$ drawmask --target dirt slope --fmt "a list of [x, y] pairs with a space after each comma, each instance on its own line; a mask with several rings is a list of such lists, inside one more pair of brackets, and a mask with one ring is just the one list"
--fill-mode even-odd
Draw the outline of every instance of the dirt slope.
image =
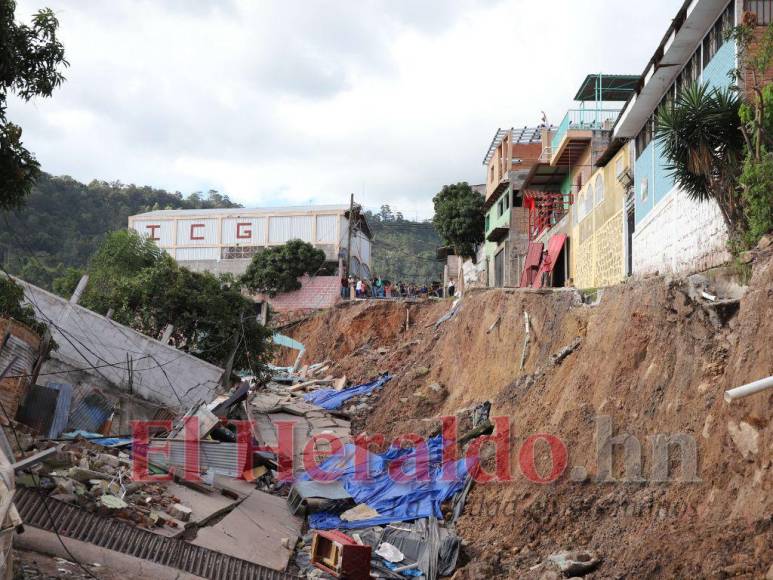
[[[652, 279], [607, 289], [596, 306], [584, 305], [574, 291], [545, 292], [490, 290], [467, 294], [456, 317], [435, 329], [432, 323], [448, 310], [450, 302], [407, 305], [403, 303], [358, 303], [330, 310], [288, 330], [288, 334], [305, 343], [311, 360], [332, 359], [354, 381], [388, 370], [397, 376], [376, 398], [370, 414], [358, 427], [392, 436], [413, 431], [428, 433], [438, 422], [433, 418], [488, 400], [492, 402], [492, 414], [510, 417], [513, 482], [475, 485], [458, 528], [465, 540], [464, 566], [457, 578], [540, 578], [544, 569], [529, 570], [560, 549], [595, 550], [605, 561], [589, 578], [647, 577], [762, 578], [773, 565], [773, 425], [773, 391], [729, 405], [723, 401], [723, 390], [773, 374], [773, 262], [769, 250], [757, 254], [750, 286], [736, 313], [718, 324], [703, 300], [692, 298], [685, 280]], [[519, 470], [518, 451], [527, 436], [546, 432], [562, 438], [568, 450], [568, 468], [556, 482], [545, 485], [530, 482]], [[600, 483], [597, 428], [599, 416], [611, 418], [614, 437], [628, 432], [641, 444], [642, 481], [625, 481], [623, 445], [613, 446], [613, 482]], [[657, 473], [651, 436], [677, 434], [696, 443], [698, 481], [686, 481], [679, 445], [669, 445], [669, 482], [652, 481]], [[531, 319], [530, 345], [523, 370], [519, 369], [524, 340], [524, 310]], [[542, 475], [551, 471], [546, 445], [537, 444], [537, 464]], [[557, 365], [550, 357], [580, 339], [579, 346]], [[586, 478], [574, 467], [585, 468]]]

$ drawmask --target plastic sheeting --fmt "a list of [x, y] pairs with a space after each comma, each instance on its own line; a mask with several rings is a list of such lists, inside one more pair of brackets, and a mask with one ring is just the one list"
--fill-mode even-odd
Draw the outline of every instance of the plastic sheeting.
[[340, 408], [345, 402], [354, 397], [369, 394], [374, 391], [383, 387], [392, 377], [387, 374], [385, 374], [371, 382], [347, 388], [340, 391], [333, 389], [320, 389], [304, 395], [304, 400], [328, 410], [335, 410]]
[[62, 439], [74, 439], [81, 438], [89, 440], [89, 442], [97, 444], [105, 447], [122, 446], [129, 445], [133, 442], [131, 438], [113, 437], [106, 437], [101, 434], [80, 430], [60, 434]]
[[[441, 504], [463, 489], [467, 473], [477, 465], [477, 461], [471, 460], [468, 466], [465, 457], [443, 465], [442, 460], [443, 441], [440, 435], [428, 440], [425, 445], [405, 449], [393, 446], [381, 455], [360, 450], [360, 456], [367, 459], [367, 475], [365, 465], [356, 466], [355, 444], [347, 444], [340, 453], [329, 458], [320, 465], [316, 478], [320, 479], [323, 473], [332, 480], [338, 480], [358, 504], [363, 503], [376, 510], [380, 515], [373, 519], [348, 522], [342, 521], [338, 515], [330, 512], [320, 512], [309, 516], [310, 527], [316, 529], [349, 529], [364, 528], [399, 521], [409, 521], [432, 516], [442, 519]], [[312, 479], [308, 472], [298, 478], [307, 481]]]

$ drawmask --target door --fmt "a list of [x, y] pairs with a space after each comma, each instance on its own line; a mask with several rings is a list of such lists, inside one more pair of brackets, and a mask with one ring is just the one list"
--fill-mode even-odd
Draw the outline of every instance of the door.
[[503, 287], [504, 283], [504, 250], [500, 250], [495, 256], [495, 287]]
[[632, 264], [633, 264], [632, 256], [633, 240], [633, 235], [635, 228], [635, 216], [633, 207], [628, 207], [626, 214], [626, 226], [625, 249], [625, 272], [626, 276], [631, 276], [633, 272]]

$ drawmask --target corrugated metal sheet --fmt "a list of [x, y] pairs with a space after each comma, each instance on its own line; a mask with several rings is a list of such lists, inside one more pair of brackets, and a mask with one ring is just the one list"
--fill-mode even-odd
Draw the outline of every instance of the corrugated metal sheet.
[[56, 406], [49, 433], [49, 438], [57, 438], [65, 429], [67, 425], [72, 400], [73, 388], [72, 384], [62, 383], [56, 383], [48, 382], [47, 387], [58, 391], [59, 393]]
[[[155, 231], [155, 237], [158, 238], [157, 244], [162, 247], [169, 247], [174, 245], [174, 224], [173, 220], [165, 219], [158, 219], [154, 220], [142, 220], [134, 221], [132, 225], [133, 229], [143, 236], [150, 237], [152, 232]], [[159, 226], [158, 228], [152, 229], [147, 226]]]
[[177, 225], [177, 245], [195, 245], [206, 246], [218, 243], [218, 219], [201, 219], [194, 219], [178, 220]]
[[540, 288], [542, 285], [542, 273], [550, 273], [554, 269], [560, 253], [567, 238], [566, 234], [556, 234], [551, 237], [548, 243], [547, 254], [548, 252], [549, 261], [543, 260], [537, 275], [532, 284], [533, 288]]
[[[236, 443], [201, 441], [199, 447], [199, 465], [201, 469], [230, 477], [238, 477], [242, 474], [246, 461], [247, 445], [241, 446]], [[185, 466], [185, 441], [181, 439], [155, 439], [150, 442], [148, 453], [148, 458], [151, 463], [183, 467]], [[169, 454], [165, 451], [167, 442], [169, 446]]]
[[341, 215], [349, 210], [349, 203], [344, 205], [332, 204], [293, 206], [281, 206], [258, 208], [223, 208], [179, 210], [156, 210], [133, 216], [144, 219], [163, 217], [202, 216], [210, 217], [215, 216], [232, 217], [262, 215], [275, 215], [309, 213], [337, 213]]
[[543, 244], [539, 242], [529, 242], [523, 271], [521, 277], [519, 287], [529, 287], [532, 283], [537, 275], [542, 257]]
[[[266, 218], [244, 217], [246, 218], [227, 218], [222, 220], [222, 243], [230, 245], [265, 245], [266, 241]], [[237, 234], [243, 236], [250, 236], [248, 237], [237, 237]], [[249, 224], [239, 226], [239, 224]]]
[[336, 225], [339, 217], [334, 215], [322, 215], [316, 217], [316, 243], [336, 243]]
[[198, 247], [196, 248], [177, 248], [174, 252], [174, 256], [176, 260], [181, 261], [216, 260], [220, 258], [220, 247]]
[[348, 234], [349, 220], [345, 217], [341, 217], [340, 220], [341, 222], [339, 234], [339, 244], [342, 248], [346, 248], [348, 245]]
[[371, 262], [371, 244], [369, 239], [362, 233], [358, 232], [355, 240], [353, 244], [353, 250], [360, 259], [361, 263], [369, 265]]
[[117, 519], [100, 517], [81, 508], [49, 498], [45, 501], [35, 489], [22, 489], [15, 492], [14, 501], [24, 524], [45, 530], [54, 531], [63, 536], [90, 543], [96, 546], [136, 557], [187, 572], [200, 577], [215, 580], [291, 580], [299, 577], [288, 573], [278, 571], [177, 539], [162, 536], [125, 523]]
[[19, 407], [16, 419], [21, 423], [33, 429], [43, 436], [47, 435], [50, 431], [51, 423], [55, 413], [59, 392], [44, 386], [32, 385], [28, 390], [25, 398], [23, 404]]
[[[37, 357], [40, 339], [29, 330], [15, 323], [11, 324], [7, 319], [0, 319], [0, 342], [5, 334], [10, 324], [12, 333], [0, 353], [0, 372], [8, 368], [7, 376], [11, 377], [30, 374]], [[0, 402], [11, 418], [15, 417], [28, 380], [25, 376], [21, 378], [7, 378], [0, 381]], [[6, 417], [0, 413], [0, 422], [6, 424]]]
[[72, 431], [81, 430], [91, 432], [99, 432], [100, 428], [110, 416], [113, 411], [113, 405], [103, 396], [95, 391], [87, 395], [77, 403], [69, 419], [67, 426], [67, 431]]
[[292, 239], [299, 239], [313, 244], [312, 233], [312, 228], [313, 220], [312, 216], [280, 216], [276, 217], [271, 217], [269, 221], [269, 243], [284, 243]]

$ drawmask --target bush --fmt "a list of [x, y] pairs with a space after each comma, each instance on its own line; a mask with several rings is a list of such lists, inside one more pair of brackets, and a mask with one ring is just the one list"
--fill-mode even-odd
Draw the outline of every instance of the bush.
[[299, 240], [290, 240], [286, 244], [268, 248], [256, 254], [252, 260], [241, 280], [245, 287], [254, 292], [263, 293], [273, 297], [278, 294], [300, 289], [301, 285], [298, 279], [305, 274], [315, 275], [325, 262], [325, 253], [306, 242]]
[[33, 307], [26, 305], [22, 305], [24, 295], [23, 288], [17, 284], [10, 278], [0, 274], [0, 317], [11, 318], [29, 327], [41, 336], [45, 333], [47, 326], [36, 319]]
[[760, 161], [755, 161], [751, 156], [746, 159], [740, 181], [744, 203], [744, 209], [748, 223], [748, 228], [744, 235], [744, 241], [749, 248], [755, 246], [761, 237], [773, 229], [773, 154], [765, 153]]

